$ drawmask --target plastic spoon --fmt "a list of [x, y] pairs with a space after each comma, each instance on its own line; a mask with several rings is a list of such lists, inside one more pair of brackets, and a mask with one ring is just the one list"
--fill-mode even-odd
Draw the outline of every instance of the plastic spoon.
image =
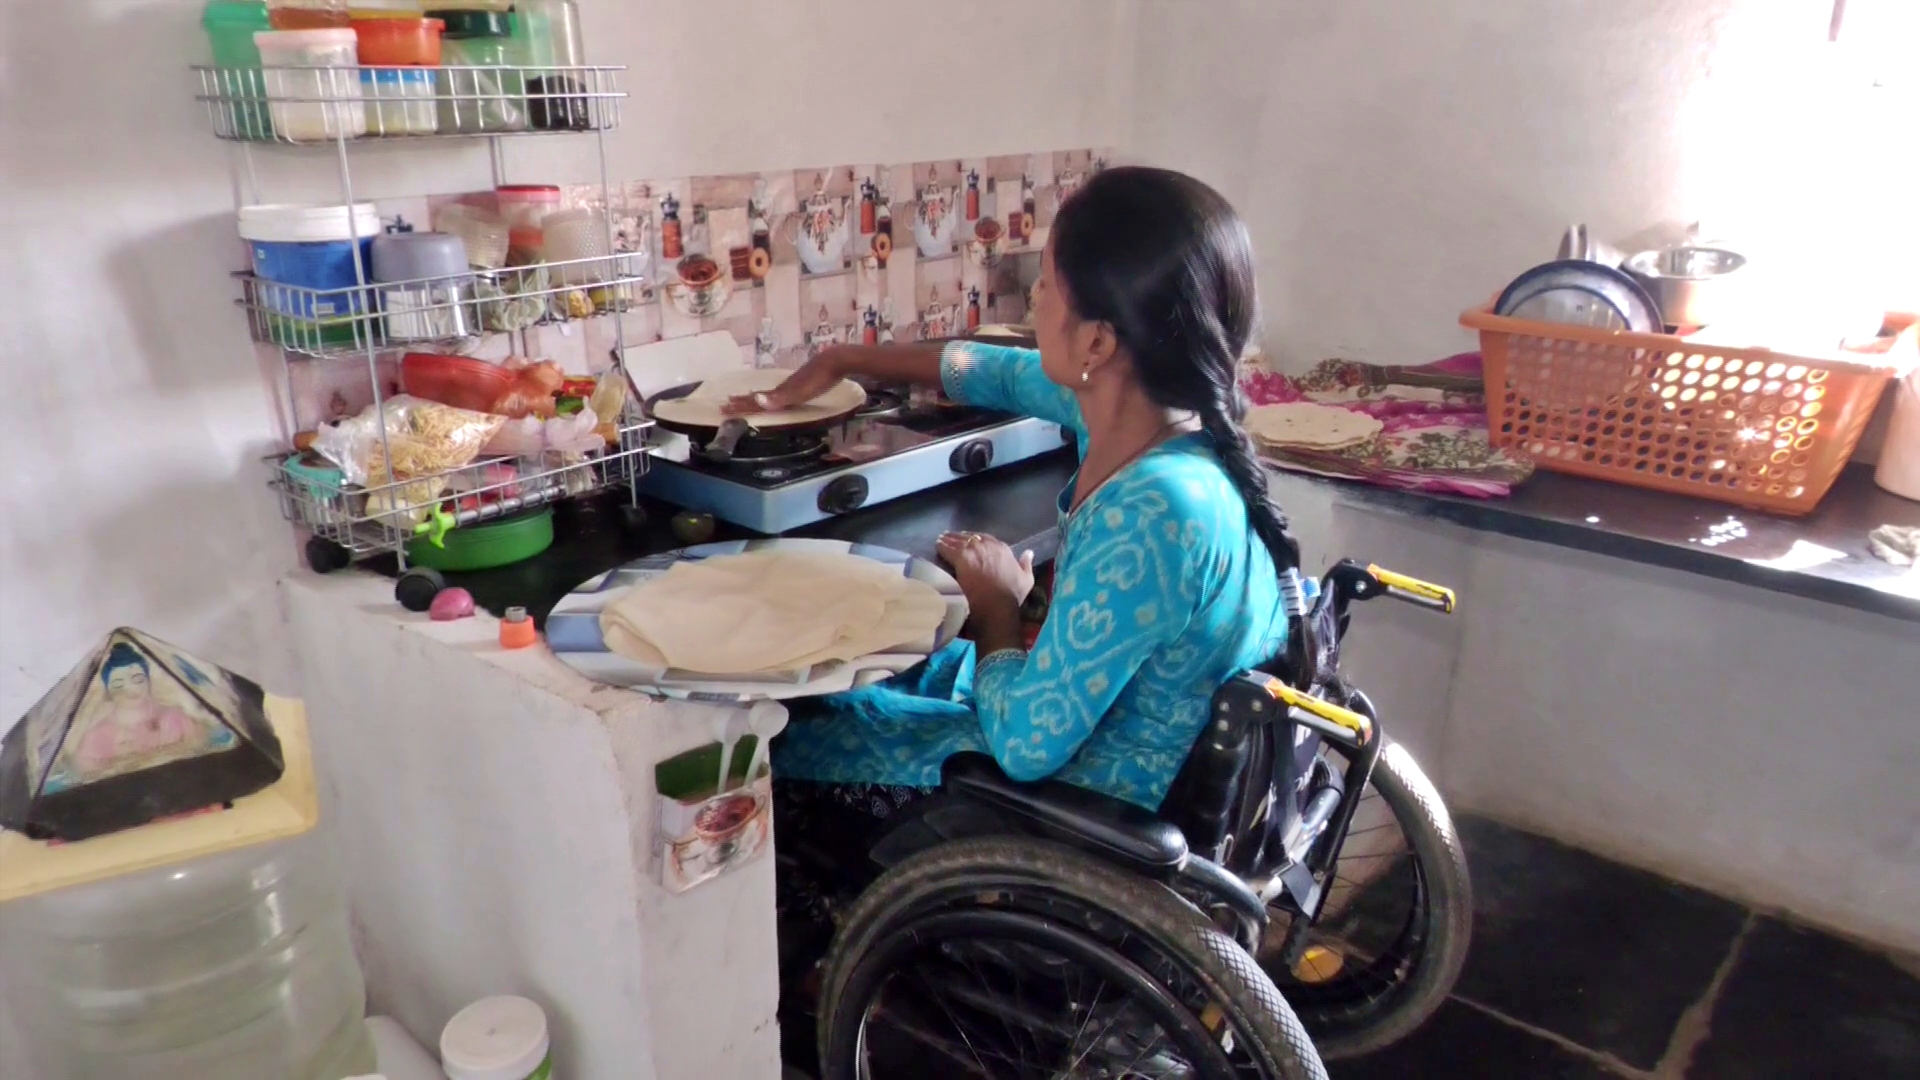
[[747, 721], [750, 731], [756, 738], [756, 745], [748, 766], [744, 783], [750, 785], [755, 781], [768, 759], [770, 739], [784, 730], [789, 718], [787, 708], [777, 701], [763, 700], [755, 703], [748, 712]]
[[719, 769], [716, 785], [716, 794], [727, 790], [733, 751], [739, 737], [747, 731], [748, 719], [740, 710], [730, 710], [714, 721], [714, 729], [721, 748]]

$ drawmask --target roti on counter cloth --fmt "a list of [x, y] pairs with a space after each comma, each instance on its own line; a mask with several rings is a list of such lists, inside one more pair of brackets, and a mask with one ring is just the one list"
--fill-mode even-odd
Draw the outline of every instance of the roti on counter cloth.
[[1274, 447], [1301, 447], [1322, 450], [1342, 449], [1362, 443], [1380, 433], [1384, 426], [1380, 419], [1353, 410], [1307, 402], [1290, 402], [1261, 405], [1248, 410], [1244, 423], [1250, 435], [1258, 441]]
[[803, 669], [832, 660], [847, 661], [932, 637], [945, 617], [947, 603], [933, 587], [900, 574], [897, 568], [855, 555], [818, 552], [762, 551], [676, 564], [661, 576], [633, 587], [607, 605], [599, 617], [603, 638], [612, 651], [645, 664], [711, 674], [744, 674]]

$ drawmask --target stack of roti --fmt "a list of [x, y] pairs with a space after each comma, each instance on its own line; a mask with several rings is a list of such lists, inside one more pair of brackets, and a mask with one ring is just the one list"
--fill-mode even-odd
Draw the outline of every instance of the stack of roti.
[[845, 553], [770, 550], [677, 563], [661, 575], [632, 587], [606, 605], [599, 618], [604, 642], [613, 652], [651, 666], [715, 675], [747, 675], [797, 671], [830, 661], [847, 661], [932, 639], [947, 614], [946, 600], [929, 584], [905, 576], [900, 567]]
[[1324, 451], [1340, 450], [1360, 445], [1379, 434], [1384, 426], [1380, 419], [1352, 410], [1306, 401], [1261, 405], [1248, 410], [1244, 424], [1253, 440], [1265, 449], [1280, 451], [1291, 450]]

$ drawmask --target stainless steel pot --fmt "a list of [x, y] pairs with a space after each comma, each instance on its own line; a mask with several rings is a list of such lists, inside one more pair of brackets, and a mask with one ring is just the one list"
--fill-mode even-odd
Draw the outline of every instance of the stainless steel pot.
[[1627, 259], [1622, 268], [1641, 283], [1657, 301], [1668, 325], [1682, 327], [1703, 326], [1732, 317], [1743, 301], [1744, 279], [1736, 275], [1748, 264], [1746, 256], [1725, 248], [1696, 245], [1683, 245], [1670, 248], [1638, 252]]

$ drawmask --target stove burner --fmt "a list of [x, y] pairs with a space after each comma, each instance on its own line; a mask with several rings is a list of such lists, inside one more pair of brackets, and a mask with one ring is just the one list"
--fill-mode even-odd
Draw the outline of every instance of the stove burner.
[[749, 467], [808, 460], [824, 455], [828, 448], [827, 436], [818, 432], [796, 433], [751, 433], [741, 438], [724, 464]]
[[793, 469], [777, 466], [766, 466], [753, 469], [751, 474], [754, 479], [766, 482], [782, 482], [793, 475]]
[[908, 400], [908, 392], [902, 389], [890, 388], [869, 388], [867, 402], [854, 413], [854, 419], [875, 419], [888, 418], [900, 415], [906, 408]]

